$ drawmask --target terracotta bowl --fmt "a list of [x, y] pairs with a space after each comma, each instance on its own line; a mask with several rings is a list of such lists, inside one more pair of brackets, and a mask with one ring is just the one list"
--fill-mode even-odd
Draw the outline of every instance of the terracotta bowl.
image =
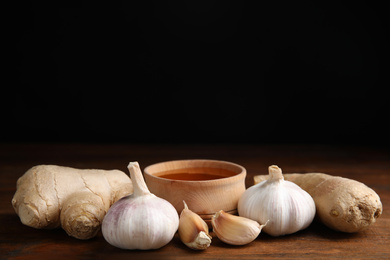
[[163, 162], [151, 165], [144, 169], [144, 175], [146, 183], [151, 193], [168, 201], [175, 207], [179, 215], [184, 207], [183, 200], [187, 203], [189, 209], [197, 213], [210, 225], [211, 218], [218, 210], [223, 210], [232, 214], [237, 214], [237, 204], [240, 197], [245, 190], [245, 185], [246, 169], [238, 164], [224, 161], [212, 160], [178, 160], [174, 161]]

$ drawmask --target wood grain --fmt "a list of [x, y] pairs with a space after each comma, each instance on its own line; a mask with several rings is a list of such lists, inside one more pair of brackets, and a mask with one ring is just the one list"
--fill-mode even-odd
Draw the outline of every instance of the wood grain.
[[[0, 144], [0, 259], [50, 259], [71, 257], [75, 259], [181, 259], [191, 257], [203, 259], [298, 259], [339, 258], [356, 259], [381, 258], [386, 259], [390, 258], [390, 187], [390, 154], [387, 148], [359, 147], [342, 147], [322, 145], [297, 145], [291, 146], [281, 145], [160, 145], [92, 144], [33, 144]], [[286, 172], [322, 172], [354, 179], [365, 183], [377, 192], [381, 199], [384, 210], [382, 216], [367, 231], [351, 234], [336, 232], [314, 221], [309, 228], [291, 235], [275, 238], [263, 233], [253, 242], [245, 246], [232, 246], [222, 243], [212, 232], [213, 240], [211, 246], [205, 251], [199, 252], [191, 250], [182, 244], [177, 234], [168, 245], [158, 250], [150, 251], [130, 251], [118, 249], [108, 244], [100, 234], [91, 240], [83, 241], [70, 237], [62, 229], [48, 230], [38, 230], [23, 225], [11, 207], [11, 200], [16, 188], [16, 180], [30, 167], [40, 164], [54, 164], [82, 168], [118, 169], [126, 172], [126, 167], [129, 161], [137, 160], [143, 168], [154, 163], [171, 160], [197, 158], [223, 160], [234, 162], [245, 167], [247, 171], [246, 187], [253, 185], [253, 175], [266, 174], [268, 165], [277, 164]]]

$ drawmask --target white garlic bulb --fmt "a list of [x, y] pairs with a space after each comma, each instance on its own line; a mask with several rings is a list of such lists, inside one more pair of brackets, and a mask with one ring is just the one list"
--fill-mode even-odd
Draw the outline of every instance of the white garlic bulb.
[[279, 236], [294, 233], [309, 226], [313, 220], [316, 212], [314, 201], [311, 196], [297, 185], [291, 182], [284, 180], [281, 169], [275, 165], [269, 166], [269, 179], [259, 183], [247, 189], [239, 200], [238, 207], [239, 215], [263, 223], [269, 221], [263, 229], [265, 233], [274, 236]]
[[165, 245], [171, 241], [178, 228], [179, 222], [179, 217], [177, 211], [169, 202], [150, 193], [144, 181], [141, 171], [137, 162], [131, 162], [128, 167], [133, 185], [134, 191], [132, 195], [125, 197], [114, 203], [108, 211], [103, 220], [102, 227], [102, 232], [106, 241], [112, 245], [124, 249], [157, 249]]

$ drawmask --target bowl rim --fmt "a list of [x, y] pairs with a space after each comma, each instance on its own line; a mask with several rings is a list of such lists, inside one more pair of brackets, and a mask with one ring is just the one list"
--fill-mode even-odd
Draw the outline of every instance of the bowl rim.
[[[240, 179], [241, 177], [245, 179], [245, 178], [247, 174], [246, 169], [241, 165], [229, 161], [213, 159], [180, 159], [178, 160], [172, 160], [160, 162], [149, 165], [148, 166], [144, 168], [144, 175], [150, 176], [151, 177], [159, 181], [170, 182], [176, 182], [189, 183], [187, 184], [194, 183], [205, 183], [203, 184], [209, 183], [220, 182], [225, 180], [227, 181], [229, 180]], [[216, 179], [208, 180], [176, 180], [165, 178], [160, 177], [152, 174], [147, 171], [152, 167], [161, 164], [176, 162], [184, 162], [186, 161], [195, 161], [193, 162], [201, 161], [214, 162], [218, 163], [227, 164], [238, 168], [242, 171], [234, 175], [226, 177]]]

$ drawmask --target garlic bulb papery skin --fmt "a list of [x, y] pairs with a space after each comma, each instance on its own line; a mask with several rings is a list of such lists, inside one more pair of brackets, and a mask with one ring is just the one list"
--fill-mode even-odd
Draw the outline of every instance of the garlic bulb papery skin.
[[281, 169], [275, 165], [269, 166], [269, 179], [248, 188], [243, 194], [238, 203], [238, 212], [240, 216], [246, 217], [261, 223], [269, 221], [263, 229], [265, 233], [274, 236], [280, 236], [294, 233], [300, 230], [304, 229], [310, 225], [314, 218], [316, 210], [314, 201], [311, 196], [297, 185], [291, 182], [284, 180]]
[[103, 235], [106, 241], [112, 245], [122, 249], [139, 249], [144, 250], [153, 249], [157, 249], [162, 247], [171, 241], [178, 228], [179, 222], [179, 217], [177, 211], [169, 202], [150, 193], [145, 183], [139, 166], [137, 162], [130, 162], [128, 168], [130, 172], [130, 176], [133, 183], [134, 193], [121, 199], [112, 205], [103, 219], [102, 228]]

